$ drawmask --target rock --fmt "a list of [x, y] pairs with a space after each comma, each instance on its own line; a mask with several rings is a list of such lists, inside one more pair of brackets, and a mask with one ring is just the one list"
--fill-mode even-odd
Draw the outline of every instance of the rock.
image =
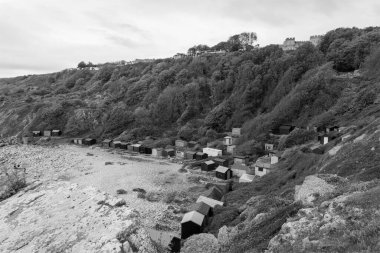
[[324, 180], [319, 178], [319, 177], [313, 175], [311, 176], [307, 176], [304, 181], [302, 185], [299, 185], [295, 186], [295, 201], [302, 201], [302, 203], [308, 205], [312, 205], [315, 200], [324, 195], [333, 191], [334, 191], [335, 187], [334, 186], [329, 184]]
[[184, 245], [181, 250], [182, 253], [218, 253], [219, 251], [219, 246], [218, 241], [215, 237], [215, 236], [211, 234], [202, 233], [200, 234], [194, 235], [190, 237], [185, 241]]
[[[0, 203], [0, 252], [104, 252], [122, 253], [123, 248], [128, 248], [126, 243], [120, 242], [117, 237], [118, 232], [139, 224], [139, 218], [134, 211], [127, 208], [122, 200], [101, 192], [92, 187], [86, 187], [61, 181], [42, 184], [38, 183]], [[154, 246], [144, 230], [139, 228], [127, 239], [133, 243], [135, 252], [156, 252]], [[97, 204], [101, 202], [106, 204]]]

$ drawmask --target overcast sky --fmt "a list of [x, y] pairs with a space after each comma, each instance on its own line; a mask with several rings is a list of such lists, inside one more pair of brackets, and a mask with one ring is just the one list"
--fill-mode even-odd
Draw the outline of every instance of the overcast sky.
[[212, 45], [227, 40], [229, 36], [243, 32], [257, 32], [259, 45], [280, 44], [287, 37], [294, 37], [298, 40], [308, 40], [310, 35], [321, 34], [338, 27], [363, 27], [380, 25], [380, 0], [370, 0], [256, 0], [0, 0], [0, 77], [52, 72], [76, 66], [82, 60], [97, 63], [122, 60], [132, 60], [136, 58], [158, 58], [169, 57], [178, 52], [186, 52], [188, 48], [196, 44]]

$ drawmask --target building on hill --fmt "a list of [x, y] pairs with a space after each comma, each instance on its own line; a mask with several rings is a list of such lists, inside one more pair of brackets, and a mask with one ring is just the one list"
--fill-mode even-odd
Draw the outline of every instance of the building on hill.
[[198, 234], [202, 232], [206, 224], [205, 216], [202, 214], [196, 211], [191, 211], [187, 213], [186, 213], [183, 218], [181, 222], [181, 239], [186, 239], [191, 236], [195, 234]]
[[273, 165], [278, 163], [278, 157], [274, 155], [270, 156], [265, 156], [258, 158], [254, 166], [255, 168], [255, 175], [260, 176], [260, 177], [270, 172], [270, 171], [273, 167]]
[[310, 36], [310, 40], [309, 40], [314, 46], [318, 46], [323, 38], [323, 35], [312, 35], [314, 36]]
[[223, 180], [227, 180], [232, 178], [233, 174], [231, 169], [227, 167], [222, 166], [218, 166], [216, 170], [215, 169], [216, 175], [216, 177]]
[[108, 139], [106, 139], [102, 141], [102, 147], [106, 147], [107, 148], [111, 147], [112, 140]]
[[218, 165], [215, 162], [211, 161], [207, 161], [201, 164], [201, 170], [204, 171], [210, 171], [215, 170]]
[[174, 55], [173, 58], [174, 59], [182, 59], [187, 57], [187, 55], [182, 53], [178, 53]]

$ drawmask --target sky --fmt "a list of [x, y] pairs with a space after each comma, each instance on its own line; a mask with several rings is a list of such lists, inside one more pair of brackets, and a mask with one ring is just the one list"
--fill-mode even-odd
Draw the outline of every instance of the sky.
[[149, 58], [163, 58], [170, 57], [179, 52], [185, 53], [189, 47], [199, 44], [214, 45], [221, 41], [226, 41], [230, 36], [244, 32], [256, 32], [258, 36], [258, 43], [262, 46], [270, 44], [281, 44], [286, 37], [294, 37], [298, 40], [308, 40], [310, 35], [323, 34], [330, 30], [340, 27], [363, 27], [380, 25], [380, 0], [374, 0], [250, 0], [0, 0], [0, 77], [9, 77], [30, 74], [48, 73], [76, 67], [80, 61], [98, 63]]

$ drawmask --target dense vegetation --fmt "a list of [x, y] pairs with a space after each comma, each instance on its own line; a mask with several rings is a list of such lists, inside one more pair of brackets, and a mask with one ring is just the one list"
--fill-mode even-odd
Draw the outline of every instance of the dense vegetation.
[[[252, 140], [266, 139], [265, 135], [269, 129], [284, 123], [290, 123], [299, 126], [331, 124], [339, 120], [348, 120], [376, 100], [377, 85], [370, 89], [346, 82], [340, 80], [338, 71], [352, 71], [360, 68], [368, 70], [375, 65], [369, 61], [376, 61], [378, 53], [373, 53], [373, 58], [367, 59], [378, 47], [380, 40], [380, 28], [340, 28], [327, 33], [318, 48], [308, 43], [292, 52], [285, 52], [278, 46], [272, 45], [257, 49], [250, 47], [231, 49], [223, 55], [205, 54], [198, 57], [189, 57], [181, 59], [163, 59], [148, 63], [138, 63], [131, 65], [105, 64], [98, 70], [92, 70], [85, 64], [81, 64], [81, 68], [68, 70], [52, 74], [28, 76], [0, 80], [2, 122], [0, 122], [2, 135], [27, 134], [30, 130], [60, 128], [68, 136], [118, 137], [125, 140], [135, 140], [150, 136], [161, 138], [171, 138], [180, 137], [187, 140], [199, 140], [202, 144], [217, 138], [219, 134], [236, 126], [244, 126], [244, 136], [240, 141], [242, 152], [251, 153], [258, 148]], [[237, 38], [233, 36], [225, 44], [232, 45]], [[360, 94], [348, 93], [354, 89], [359, 90]]]

